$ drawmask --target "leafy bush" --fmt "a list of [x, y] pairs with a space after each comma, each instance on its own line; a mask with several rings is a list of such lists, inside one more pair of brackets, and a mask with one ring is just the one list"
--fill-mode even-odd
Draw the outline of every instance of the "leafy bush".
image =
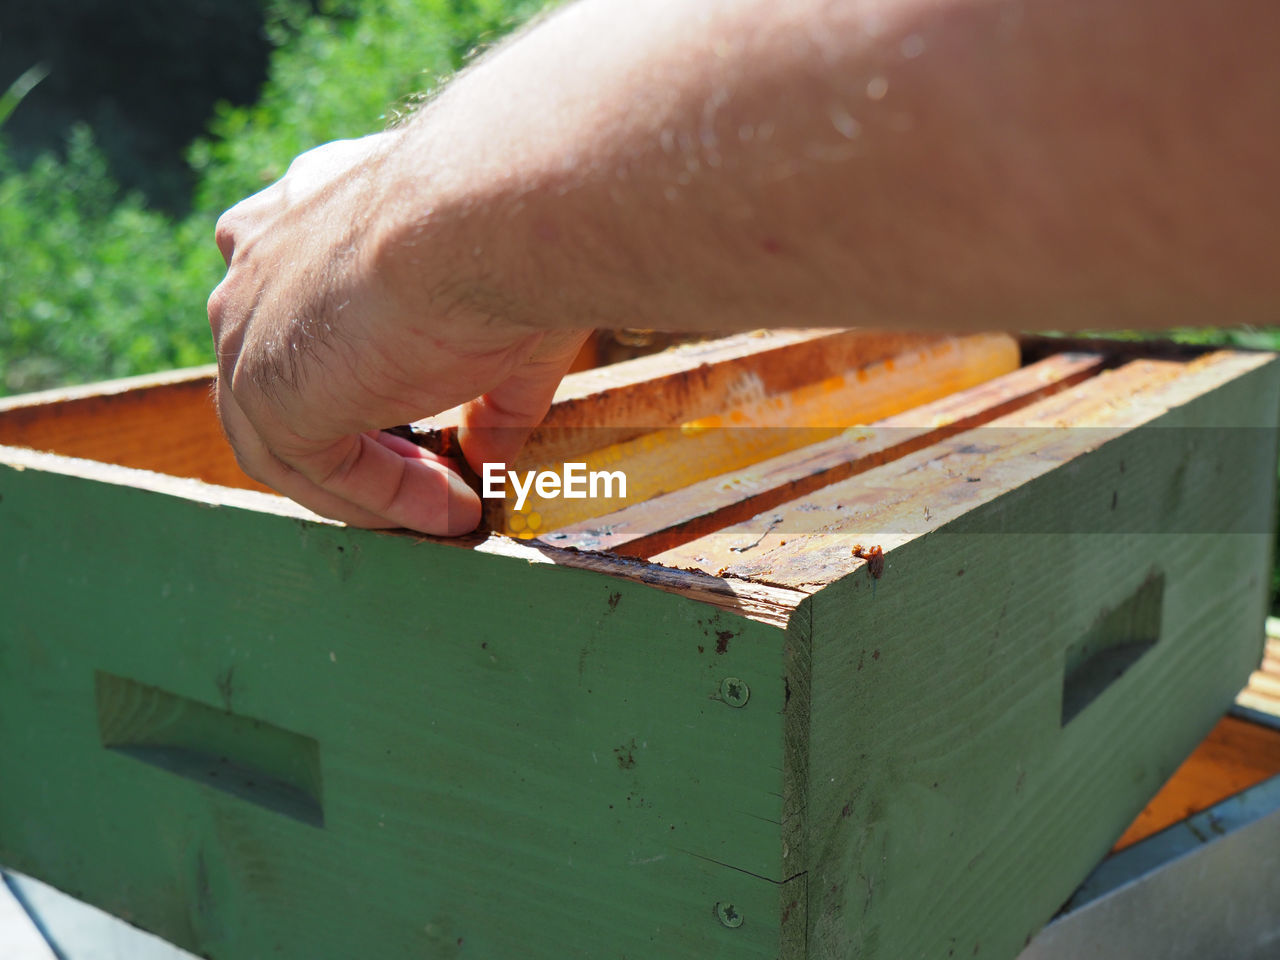
[[200, 178], [191, 215], [176, 221], [147, 207], [138, 196], [120, 191], [86, 127], [73, 129], [63, 161], [47, 154], [23, 171], [0, 144], [0, 395], [207, 362], [212, 359], [204, 303], [223, 270], [211, 238], [219, 212], [278, 178], [295, 155], [322, 142], [376, 131], [413, 94], [425, 91], [461, 64], [474, 46], [501, 35], [543, 6], [536, 0], [381, 0], [375, 3], [328, 4], [315, 16], [309, 3], [281, 0], [273, 6], [273, 35], [281, 44], [272, 57], [270, 77], [257, 104], [247, 107], [220, 106], [210, 126], [211, 135], [192, 146], [189, 159]]
[[355, 4], [353, 10], [334, 3], [326, 7], [326, 15], [307, 17], [282, 6], [276, 10], [291, 38], [273, 57], [269, 81], [256, 105], [239, 108], [220, 106], [210, 126], [211, 137], [196, 142], [190, 153], [191, 164], [200, 175], [195, 207], [206, 212], [220, 211], [279, 178], [296, 155], [324, 142], [363, 135], [384, 128], [397, 112], [407, 108], [413, 96], [427, 92], [464, 63], [473, 50], [511, 30], [547, 4], [541, 0], [382, 0], [375, 4]]
[[65, 161], [46, 155], [22, 172], [0, 145], [0, 377], [0, 393], [21, 392], [66, 383], [206, 362], [210, 359], [209, 333], [203, 317], [203, 302], [219, 275], [220, 259], [203, 236], [197, 237], [193, 222], [175, 224], [161, 214], [148, 210], [136, 196], [121, 195], [87, 129], [79, 126], [71, 134]]

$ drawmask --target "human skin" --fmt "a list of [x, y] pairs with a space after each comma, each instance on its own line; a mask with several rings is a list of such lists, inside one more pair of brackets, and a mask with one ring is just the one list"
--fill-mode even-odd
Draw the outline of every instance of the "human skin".
[[208, 302], [220, 371], [216, 398], [225, 431], [245, 471], [319, 513], [351, 523], [457, 536], [479, 522], [480, 500], [446, 461], [380, 430], [463, 404], [461, 447], [472, 468], [513, 458], [592, 327], [688, 330], [800, 325], [934, 329], [1135, 327], [1276, 322], [1278, 287], [1280, 116], [1280, 5], [1246, 0], [862, 0], [654, 0], [645, 4], [581, 0], [488, 55], [401, 128], [304, 153], [281, 181], [224, 214], [216, 234], [229, 271]]

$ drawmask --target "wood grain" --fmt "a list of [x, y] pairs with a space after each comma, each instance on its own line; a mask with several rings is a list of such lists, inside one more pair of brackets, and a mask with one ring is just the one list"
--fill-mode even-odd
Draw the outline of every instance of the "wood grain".
[[[1280, 717], [1280, 637], [1272, 633], [1268, 635], [1262, 661], [1256, 670], [1251, 674], [1248, 684], [1238, 698], [1238, 703], [1242, 706], [1276, 717]], [[1280, 623], [1273, 626], [1280, 627]]]
[[200, 480], [208, 483], [261, 491], [270, 489], [242, 473], [218, 423], [210, 394], [216, 369], [208, 366], [0, 399], [0, 445], [20, 446]]
[[[206, 956], [334, 960], [356, 956], [826, 960], [1015, 955], [1209, 730], [1261, 660], [1252, 688], [1264, 691], [1280, 651], [1261, 645], [1274, 515], [1280, 364], [1268, 354], [1142, 357], [726, 529], [644, 560], [492, 535], [449, 541], [344, 528], [274, 495], [194, 480], [176, 451], [129, 453], [145, 436], [165, 436], [157, 399], [174, 389], [197, 410], [195, 377], [136, 385], [147, 401], [95, 387], [51, 403], [11, 402], [0, 418], [3, 442], [58, 435], [58, 453], [0, 446], [0, 582], [5, 585], [0, 667], [0, 858]], [[1154, 581], [1163, 583], [1158, 636], [1131, 666], [1067, 720], [1061, 709], [1072, 651]], [[237, 755], [241, 766], [278, 772], [301, 754], [324, 826], [130, 753], [164, 734], [161, 748]], [[974, 393], [890, 422], [907, 432], [963, 423]], [[851, 542], [872, 533], [887, 552], [881, 578], [850, 554]], [[1243, 739], [1224, 745], [1255, 771], [1272, 760]], [[728, 677], [751, 689], [744, 707], [729, 706], [721, 691]], [[733, 929], [716, 920], [715, 903], [732, 903], [745, 922]], [[1244, 449], [1222, 427], [1266, 428]], [[129, 442], [85, 438], [108, 422]], [[767, 529], [778, 512], [810, 529]], [[1194, 445], [1166, 442], [1180, 430], [1196, 432]]]
[[1105, 361], [1101, 355], [1064, 353], [861, 427], [843, 431], [840, 436], [756, 463], [743, 470], [706, 479], [623, 509], [559, 528], [550, 540], [558, 546], [589, 550], [608, 550], [641, 557], [651, 556], [811, 492], [907, 454], [1064, 389], [1098, 372]]
[[[779, 507], [651, 557], [664, 565], [768, 583], [810, 592], [865, 566], [850, 550], [856, 544], [882, 545], [891, 571], [893, 549], [1021, 488], [1031, 480], [1097, 450], [1140, 425], [1150, 423], [1172, 409], [1272, 363], [1271, 354], [1214, 353], [1192, 362], [1134, 361], [987, 424]], [[1160, 526], [1153, 500], [1128, 504], [1129, 516], [1147, 514], [1150, 528]], [[1269, 411], [1243, 411], [1237, 425], [1262, 424]], [[1205, 485], [1215, 482], [1213, 476], [1204, 476]]]
[[[779, 890], [792, 873], [781, 847], [783, 740], [782, 630], [632, 581], [432, 542], [226, 506], [43, 471], [0, 466], [0, 581], [5, 584], [5, 626], [0, 644], [0, 859], [189, 949], [215, 958], [492, 957], [775, 958], [780, 944]], [[101, 746], [94, 684], [96, 670], [315, 740], [323, 770], [323, 830]], [[736, 710], [718, 696], [726, 675], [750, 683], [750, 701]], [[727, 929], [713, 913], [717, 901], [731, 901], [747, 921]]]
[[[814, 379], [783, 392], [734, 394], [734, 406], [687, 419], [676, 426], [644, 433], [622, 442], [600, 443], [601, 430], [572, 428], [549, 448], [534, 437], [513, 464], [513, 470], [563, 472], [564, 457], [583, 464], [586, 473], [619, 471], [626, 476], [626, 497], [572, 499], [531, 495], [518, 510], [515, 492], [508, 483], [506, 500], [487, 500], [484, 518], [491, 528], [520, 537], [542, 536], [564, 525], [612, 511], [794, 449], [831, 438], [851, 425], [868, 423], [1008, 373], [1018, 366], [1017, 342], [1005, 334], [978, 334], [965, 337], [933, 338], [925, 344], [865, 365], [847, 368], [842, 374]], [[722, 364], [723, 369], [737, 369], [739, 360]], [[810, 367], [810, 376], [823, 372]]]
[[[548, 459], [585, 447], [572, 433], [562, 440], [557, 431], [607, 430], [585, 443], [589, 449], [727, 410], [735, 406], [843, 374], [849, 370], [943, 339], [940, 334], [896, 333], [869, 330], [799, 329], [755, 331], [697, 343], [683, 344], [661, 352], [568, 374], [557, 388], [550, 410], [529, 441]], [[424, 431], [447, 429], [461, 422], [458, 408], [416, 422], [415, 426]]]
[[[1216, 723], [1259, 659], [1271, 534], [1212, 534], [1224, 520], [1272, 513], [1269, 482], [1234, 484], [1230, 496], [1197, 477], [1177, 444], [1146, 445], [1141, 431], [1127, 431], [1072, 466], [1025, 479], [1023, 495], [1005, 498], [897, 546], [881, 580], [854, 569], [801, 606], [811, 614], [808, 762], [808, 952], [814, 957], [1014, 956], [1096, 864], [1160, 786]], [[1153, 570], [1166, 578], [1161, 634], [1152, 648], [1065, 726], [1061, 711], [1066, 651], [1145, 583]], [[1178, 399], [1158, 421], [1161, 426], [1249, 422], [1272, 415], [1280, 398], [1275, 360], [1253, 358], [1223, 386], [1176, 382]], [[1161, 527], [1135, 534], [1108, 496], [1114, 488], [1129, 510], [1154, 502], [1163, 513]], [[1274, 472], [1274, 443], [1232, 467], [1233, 482]], [[1043, 517], [1077, 517], [1080, 532], [1041, 526]], [[1202, 448], [1196, 454], [1210, 467], [1222, 451]], [[994, 528], [981, 522], [984, 512], [1001, 518]]]

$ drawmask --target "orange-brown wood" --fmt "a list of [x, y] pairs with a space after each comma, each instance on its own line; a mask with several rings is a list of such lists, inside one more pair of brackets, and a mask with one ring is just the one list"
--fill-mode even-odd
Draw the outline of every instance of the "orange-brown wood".
[[[674, 426], [767, 399], [899, 352], [946, 339], [937, 335], [824, 330], [757, 331], [698, 343], [572, 374], [563, 381], [551, 411], [526, 446], [522, 460], [542, 462], [605, 446], [655, 427]], [[249, 489], [269, 489], [241, 472], [217, 422], [210, 396], [215, 371], [212, 365], [0, 400], [0, 442]], [[456, 412], [422, 422], [439, 425], [456, 418]], [[584, 349], [583, 363], [600, 359], [599, 351]]]
[[1080, 382], [1100, 370], [1105, 359], [1097, 353], [1061, 353], [961, 392], [846, 432], [837, 437], [759, 463], [738, 472], [710, 478], [616, 512], [561, 528], [552, 539], [555, 544], [585, 550], [611, 550], [633, 556], [650, 556], [886, 462], [902, 456]]
[[[620, 442], [595, 446], [603, 432], [594, 428], [568, 430], [550, 448], [536, 436], [512, 465], [514, 470], [562, 473], [565, 460], [583, 464], [586, 473], [617, 471], [626, 478], [626, 496], [612, 499], [531, 496], [517, 507], [517, 496], [509, 486], [507, 500], [489, 500], [485, 518], [492, 528], [521, 536], [542, 535], [551, 530], [657, 496], [837, 435], [851, 425], [869, 423], [995, 378], [1018, 368], [1019, 352], [1015, 339], [1000, 333], [935, 338], [869, 364], [840, 368], [836, 374], [804, 381], [792, 389], [759, 395], [760, 377], [743, 375], [742, 388], [720, 398], [734, 405]], [[794, 371], [787, 377], [776, 377], [777, 382], [793, 382]], [[583, 450], [574, 449], [577, 443], [590, 444]]]
[[1224, 718], [1170, 779], [1117, 842], [1115, 849], [1120, 850], [1211, 806], [1230, 796], [1280, 773], [1280, 731], [1230, 716]]
[[261, 491], [269, 489], [242, 473], [221, 431], [211, 398], [213, 368], [198, 368], [8, 398], [0, 402], [0, 444], [33, 448], [58, 454], [198, 479], [208, 483]]
[[592, 331], [567, 371], [573, 373], [660, 352], [679, 344], [719, 339], [724, 335], [711, 332], [701, 332], [694, 334], [647, 330], [624, 329], [616, 330], [603, 329]]
[[[683, 344], [665, 351], [566, 375], [543, 422], [532, 432], [521, 457], [527, 462], [558, 462], [665, 428], [672, 428], [826, 381], [897, 354], [945, 340], [942, 335], [822, 329], [759, 331], [704, 342]], [[462, 415], [457, 408], [413, 424], [433, 449], [451, 448], [452, 434]]]
[[[655, 555], [650, 559], [665, 565], [766, 582], [794, 589], [816, 589], [857, 569], [866, 562], [849, 553], [853, 543], [878, 544], [886, 552], [1101, 445], [1105, 441], [1270, 360], [1270, 355], [1218, 352], [1190, 361], [1134, 361], [978, 428], [805, 496], [802, 502], [786, 503], [748, 520]], [[1097, 429], [1056, 429], [1089, 425]]]
[[899, 333], [866, 330], [802, 329], [752, 332], [699, 343], [683, 344], [663, 352], [582, 371], [563, 380], [542, 428], [633, 428], [645, 430], [674, 426], [827, 379], [904, 352], [947, 339], [939, 334]]

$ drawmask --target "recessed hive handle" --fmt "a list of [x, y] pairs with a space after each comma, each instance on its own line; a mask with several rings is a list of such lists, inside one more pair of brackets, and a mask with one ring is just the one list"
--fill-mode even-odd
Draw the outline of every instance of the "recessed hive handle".
[[1152, 571], [1140, 586], [1116, 607], [1104, 610], [1083, 637], [1065, 651], [1064, 661], [1061, 723], [1064, 727], [1110, 687], [1144, 654], [1158, 642], [1160, 636], [1165, 578], [1162, 572]]
[[223, 710], [129, 679], [98, 671], [94, 679], [99, 732], [104, 747], [314, 826], [324, 826], [318, 741], [260, 720]]

